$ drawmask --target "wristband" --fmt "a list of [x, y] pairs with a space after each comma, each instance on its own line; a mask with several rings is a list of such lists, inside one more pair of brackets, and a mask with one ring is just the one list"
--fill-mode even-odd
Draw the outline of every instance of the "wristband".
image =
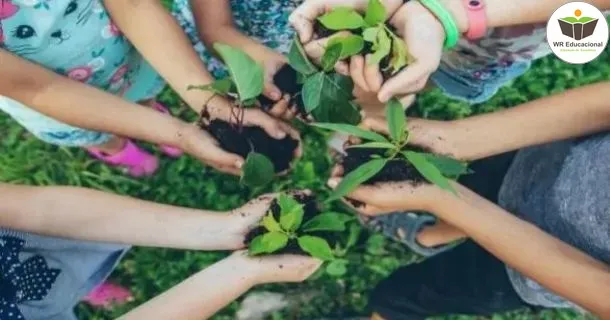
[[459, 39], [460, 33], [455, 20], [449, 11], [437, 0], [418, 0], [420, 3], [434, 14], [444, 27], [446, 35], [445, 44], [445, 49], [450, 49], [456, 46]]
[[468, 15], [469, 26], [468, 30], [465, 35], [467, 39], [472, 40], [477, 40], [484, 37], [487, 32], [487, 18], [485, 10], [484, 0], [463, 0], [466, 11], [467, 17]]

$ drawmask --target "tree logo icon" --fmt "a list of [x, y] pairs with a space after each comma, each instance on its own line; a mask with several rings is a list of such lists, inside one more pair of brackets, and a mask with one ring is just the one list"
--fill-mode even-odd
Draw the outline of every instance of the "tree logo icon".
[[567, 36], [575, 40], [579, 41], [593, 35], [597, 25], [599, 19], [590, 17], [583, 17], [581, 9], [576, 9], [573, 16], [567, 17], [559, 19], [558, 20], [563, 35]]

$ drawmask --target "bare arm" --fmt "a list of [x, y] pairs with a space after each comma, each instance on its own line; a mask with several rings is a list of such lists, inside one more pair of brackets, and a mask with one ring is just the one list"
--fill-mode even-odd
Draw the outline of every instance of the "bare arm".
[[516, 107], [496, 112], [455, 121], [451, 125], [446, 137], [453, 151], [458, 158], [472, 160], [540, 144], [581, 136], [610, 129], [610, 82], [606, 82], [567, 91], [563, 93], [533, 101]]
[[0, 49], [0, 94], [22, 103], [48, 116], [71, 125], [87, 129], [103, 131], [156, 143], [160, 143], [178, 146], [180, 143], [178, 135], [186, 124], [177, 119], [165, 116], [155, 111], [126, 101], [120, 98], [56, 74], [24, 59], [20, 58]]
[[191, 0], [194, 15], [196, 20], [199, 33], [207, 48], [212, 48], [213, 44], [217, 42], [221, 42], [242, 49], [259, 62], [263, 63], [269, 60], [274, 60], [285, 61], [284, 57], [280, 54], [248, 37], [235, 28], [231, 13], [230, 2], [227, 0]]
[[162, 5], [160, 1], [122, 0], [104, 0], [105, 5], [111, 16], [119, 28], [141, 53], [183, 99], [190, 107], [199, 112], [210, 97], [211, 93], [198, 90], [187, 90], [189, 85], [199, 85], [209, 83], [214, 80], [195, 51], [180, 26], [166, 9]]
[[[371, 208], [367, 213], [372, 216], [398, 210], [420, 210], [430, 212], [447, 223], [464, 232], [465, 234], [505, 263], [559, 295], [587, 309], [604, 319], [610, 318], [610, 305], [607, 298], [610, 294], [610, 267], [596, 260], [579, 250], [542, 231], [534, 225], [518, 218], [459, 184], [454, 184], [458, 197], [435, 186], [425, 184], [414, 187], [407, 183], [387, 183], [374, 186], [361, 186], [349, 195], [348, 198], [364, 202], [364, 210]], [[338, 181], [333, 179], [330, 184], [335, 187]]]
[[[498, 27], [546, 22], [553, 13], [560, 7], [565, 4], [572, 2], [571, 0], [543, 0], [539, 1], [517, 0], [512, 1], [492, 0], [486, 0], [486, 14], [488, 18], [488, 27]], [[454, 16], [460, 30], [464, 32], [468, 31], [468, 21], [464, 6], [461, 0], [442, 0], [447, 7]], [[594, 0], [586, 2], [602, 10], [610, 8], [610, 0]]]
[[262, 258], [248, 258], [244, 252], [237, 252], [229, 257], [201, 271], [169, 290], [123, 316], [118, 320], [165, 319], [196, 320], [207, 319], [254, 286], [259, 284], [281, 282], [301, 282], [310, 276], [319, 266], [321, 262], [315, 259], [298, 256], [274, 256]]
[[246, 211], [229, 214], [175, 207], [135, 199], [82, 188], [66, 187], [35, 187], [0, 184], [0, 225], [7, 228], [40, 234], [76, 239], [120, 243], [145, 246], [212, 250], [233, 249], [242, 248], [244, 236], [266, 211], [269, 203], [264, 201]]
[[610, 267], [596, 260], [579, 250], [553, 237], [531, 224], [516, 217], [464, 187], [458, 186], [459, 198], [445, 192], [447, 200], [436, 212], [440, 218], [462, 230], [475, 241], [504, 262], [552, 291], [589, 310], [603, 319], [610, 319], [610, 305], [607, 300], [610, 295]]

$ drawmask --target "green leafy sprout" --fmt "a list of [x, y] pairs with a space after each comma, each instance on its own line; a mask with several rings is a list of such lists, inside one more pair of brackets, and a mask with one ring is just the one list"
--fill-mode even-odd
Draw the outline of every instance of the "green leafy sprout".
[[351, 216], [341, 213], [329, 211], [318, 214], [308, 221], [304, 221], [304, 204], [299, 203], [294, 197], [283, 193], [279, 195], [277, 202], [280, 209], [278, 222], [271, 209], [261, 221], [261, 226], [265, 228], [265, 233], [254, 238], [249, 245], [249, 254], [253, 256], [276, 253], [288, 246], [291, 241], [296, 242], [301, 250], [312, 256], [331, 263], [328, 267], [331, 273], [338, 274], [345, 266], [346, 260], [336, 258], [344, 254], [347, 248], [354, 245], [359, 234], [359, 229], [350, 228], [350, 234], [345, 250], [333, 250], [326, 239], [315, 235], [319, 232], [342, 232], [347, 230], [347, 223], [353, 220]]
[[[288, 60], [291, 67], [296, 70], [303, 86], [301, 93], [301, 98], [305, 108], [306, 113], [311, 114], [316, 121], [339, 123], [357, 124], [361, 121], [360, 108], [354, 101], [352, 94], [354, 86], [351, 78], [343, 75], [332, 72], [335, 62], [339, 60], [343, 52], [328, 53], [322, 61], [322, 70], [311, 62], [299, 40], [296, 37], [292, 42], [288, 55]], [[334, 58], [329, 55], [334, 54]]]
[[467, 164], [463, 162], [444, 156], [428, 153], [411, 151], [406, 148], [409, 142], [409, 133], [406, 127], [407, 120], [401, 104], [398, 100], [392, 99], [387, 103], [385, 111], [388, 122], [389, 137], [351, 125], [328, 123], [316, 123], [312, 126], [344, 133], [360, 138], [365, 142], [361, 144], [352, 146], [350, 148], [385, 149], [383, 156], [374, 157], [345, 176], [327, 201], [334, 201], [347, 195], [359, 186], [376, 175], [391, 161], [401, 160], [413, 166], [426, 180], [445, 190], [456, 193], [449, 181], [458, 177], [468, 172]]
[[[362, 52], [365, 42], [370, 43], [373, 52], [370, 64], [378, 64], [386, 57], [390, 57], [389, 63], [384, 71], [389, 71], [393, 74], [397, 73], [410, 63], [412, 59], [409, 54], [405, 43], [385, 23], [388, 18], [387, 12], [380, 0], [369, 0], [364, 18], [355, 9], [344, 7], [339, 7], [318, 18], [319, 22], [329, 30], [338, 31], [348, 30], [361, 33], [361, 35], [350, 35], [345, 37], [335, 36], [329, 41], [322, 61], [324, 66], [333, 66], [337, 61]], [[337, 58], [337, 52], [342, 52]]]
[[[194, 86], [189, 86], [188, 90], [200, 90], [209, 91], [216, 95], [230, 98], [237, 102], [237, 108], [232, 107], [231, 112], [232, 116], [240, 131], [243, 127], [244, 107], [254, 106], [256, 102], [256, 98], [262, 94], [264, 86], [264, 76], [263, 67], [243, 51], [225, 44], [215, 43], [214, 48], [224, 62], [229, 71], [230, 77], [218, 80], [206, 85]], [[242, 172], [241, 182], [250, 187], [258, 187], [268, 184], [274, 177], [274, 166], [270, 159], [260, 153], [250, 152], [247, 157]]]

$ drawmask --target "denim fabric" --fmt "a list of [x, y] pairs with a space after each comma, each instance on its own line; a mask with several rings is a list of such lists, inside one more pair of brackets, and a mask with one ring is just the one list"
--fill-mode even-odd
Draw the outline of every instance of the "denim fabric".
[[497, 93], [499, 89], [506, 85], [529, 70], [531, 63], [530, 61], [521, 61], [517, 62], [504, 64], [500, 63], [492, 63], [488, 67], [481, 71], [475, 71], [453, 68], [446, 64], [442, 63], [438, 70], [432, 74], [431, 79], [443, 92], [447, 96], [474, 104], [478, 103], [482, 103], [490, 99]]
[[[16, 239], [23, 242], [23, 246], [19, 251], [18, 258], [19, 262], [15, 263], [9, 268], [0, 268], [2, 279], [8, 279], [9, 283], [4, 281], [0, 287], [1, 298], [17, 305], [18, 310], [26, 320], [61, 320], [76, 319], [73, 313], [73, 309], [80, 300], [109, 276], [129, 247], [124, 245], [90, 242], [43, 236], [6, 229], [0, 229], [0, 237], [3, 245], [0, 249], [0, 256], [7, 256], [5, 242], [9, 239]], [[20, 283], [19, 278], [32, 277], [42, 273], [45, 269], [59, 271], [55, 279], [51, 279], [52, 285], [49, 291], [27, 298], [21, 292], [26, 289], [21, 287], [32, 287], [31, 283]], [[12, 275], [11, 270], [17, 270], [23, 266], [22, 271]], [[37, 264], [32, 263], [33, 257], [43, 262]], [[0, 304], [0, 312], [4, 309]]]

